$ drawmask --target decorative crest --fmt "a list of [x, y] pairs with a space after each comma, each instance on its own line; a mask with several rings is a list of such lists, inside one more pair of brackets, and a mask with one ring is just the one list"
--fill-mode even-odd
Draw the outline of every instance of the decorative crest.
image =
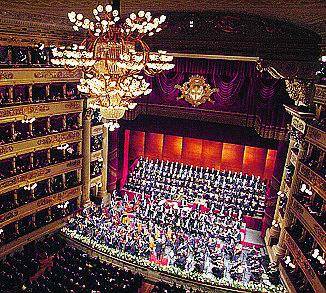
[[202, 76], [196, 75], [190, 77], [189, 80], [182, 85], [176, 85], [175, 88], [180, 90], [181, 92], [181, 97], [176, 98], [179, 99], [184, 99], [192, 105], [192, 106], [197, 107], [202, 104], [208, 101], [212, 103], [214, 103], [214, 102], [210, 97], [214, 92], [218, 92], [219, 90], [218, 88], [214, 88], [212, 89], [210, 85], [206, 83], [206, 79]]

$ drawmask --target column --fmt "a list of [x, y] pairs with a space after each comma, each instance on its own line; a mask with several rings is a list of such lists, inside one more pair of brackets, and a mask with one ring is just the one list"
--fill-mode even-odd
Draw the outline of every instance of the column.
[[108, 144], [109, 132], [108, 127], [104, 126], [106, 125], [104, 123], [103, 130], [103, 141], [102, 145], [103, 147], [102, 152], [103, 162], [101, 180], [102, 185], [100, 197], [102, 197], [102, 200], [105, 206], [109, 201], [108, 192], [107, 188], [108, 176]]
[[28, 92], [28, 100], [31, 104], [33, 101], [33, 85], [29, 85]]
[[45, 95], [47, 99], [50, 95], [50, 84], [46, 84], [45, 89]]
[[83, 188], [82, 197], [82, 205], [86, 204], [90, 199], [90, 172], [91, 150], [90, 146], [91, 130], [91, 124], [92, 110], [90, 109], [86, 109], [84, 116], [83, 125], [83, 144], [82, 148], [83, 152], [83, 158], [82, 179]]
[[48, 135], [50, 132], [51, 134], [51, 121], [50, 117], [47, 117], [47, 125], [46, 126]]
[[29, 158], [30, 166], [30, 170], [34, 169], [34, 153], [31, 153]]
[[116, 189], [117, 180], [118, 176], [118, 132], [117, 130], [113, 132], [109, 132], [108, 156], [108, 189], [109, 193], [110, 193]]
[[67, 129], [67, 118], [66, 114], [63, 114], [62, 116], [62, 120], [63, 130], [66, 131]]
[[7, 59], [7, 64], [10, 65], [11, 65], [13, 60], [12, 61], [13, 55], [13, 50], [12, 46], [8, 46]]
[[67, 84], [64, 84], [63, 87], [63, 99], [67, 99]]
[[[281, 224], [281, 230], [279, 238], [279, 242], [275, 248], [275, 254], [277, 259], [279, 259], [283, 257], [285, 253], [285, 247], [284, 243], [285, 233], [285, 229], [289, 227], [291, 224], [293, 220], [293, 215], [291, 211], [291, 209], [293, 202], [293, 195], [297, 190], [297, 178], [299, 166], [298, 166], [300, 159], [304, 156], [305, 152], [305, 148], [302, 142], [301, 142], [299, 147], [298, 158], [296, 162], [294, 173], [292, 177], [292, 182], [287, 196], [288, 196], [287, 202], [284, 214], [284, 218]], [[293, 145], [294, 141], [291, 139], [289, 150], [290, 156], [291, 154], [291, 149]], [[286, 161], [289, 162], [289, 156]], [[283, 177], [283, 182], [285, 182], [285, 180]]]
[[12, 86], [10, 86], [8, 92], [8, 97], [9, 103], [13, 103], [14, 99], [14, 87]]

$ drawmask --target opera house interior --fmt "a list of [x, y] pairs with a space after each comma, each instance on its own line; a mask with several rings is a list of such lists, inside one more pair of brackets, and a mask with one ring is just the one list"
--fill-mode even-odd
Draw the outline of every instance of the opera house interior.
[[326, 292], [326, 21], [326, 1], [213, 1], [57, 0], [2, 0], [0, 12], [0, 292], [178, 293], [213, 292]]

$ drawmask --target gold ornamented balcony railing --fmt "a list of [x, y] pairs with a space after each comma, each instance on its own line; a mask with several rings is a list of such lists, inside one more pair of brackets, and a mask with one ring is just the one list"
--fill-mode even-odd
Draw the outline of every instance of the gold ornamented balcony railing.
[[0, 254], [0, 258], [16, 250], [31, 242], [55, 231], [63, 227], [70, 216], [68, 216], [64, 218], [53, 222], [47, 225], [35, 230], [34, 231], [19, 238], [9, 243], [2, 246], [1, 249]]
[[326, 233], [323, 229], [309, 212], [306, 207], [303, 206], [297, 199], [293, 198], [293, 204], [291, 208], [294, 214], [306, 228], [307, 230], [311, 232], [311, 233], [324, 251], [326, 251]]
[[307, 141], [317, 146], [325, 151], [326, 151], [326, 132], [320, 129], [310, 125], [308, 125], [307, 130], [306, 136], [305, 137]]
[[50, 166], [45, 167], [35, 170], [31, 171], [11, 177], [0, 181], [0, 193], [3, 194], [12, 190], [20, 188], [29, 184], [51, 178], [52, 177], [82, 168], [82, 159], [78, 159]]
[[75, 113], [83, 112], [83, 100], [69, 100], [67, 101], [45, 103], [31, 104], [25, 105], [11, 106], [0, 108], [0, 123], [6, 123], [29, 118], [33, 117], [36, 118], [47, 117], [55, 115]]
[[299, 165], [299, 177], [301, 177], [305, 182], [309, 184], [309, 186], [325, 200], [326, 200], [326, 180], [313, 170], [302, 162], [300, 160]]
[[295, 286], [293, 284], [286, 272], [281, 262], [279, 264], [279, 270], [281, 277], [284, 282], [286, 287], [289, 292], [296, 292]]
[[294, 258], [297, 262], [303, 272], [306, 276], [312, 287], [314, 288], [315, 292], [325, 292], [325, 289], [322, 284], [317, 275], [308, 261], [305, 255], [304, 255], [299, 247], [288, 232], [286, 230], [285, 233], [285, 243], [287, 247], [291, 252]]
[[91, 127], [91, 136], [95, 136], [103, 133], [103, 125], [101, 124], [102, 125], [98, 125]]
[[0, 215], [0, 228], [13, 222], [15, 222], [27, 216], [35, 213], [50, 207], [64, 202], [77, 197], [81, 196], [82, 192], [81, 186], [77, 186], [79, 187], [74, 187], [58, 193], [36, 200], [28, 204], [22, 206], [16, 209], [12, 210]]
[[58, 146], [64, 143], [72, 143], [77, 142], [82, 140], [82, 130], [75, 130], [73, 131], [68, 131], [60, 133], [52, 134], [36, 138], [7, 144], [0, 146], [0, 153], [1, 159], [5, 159], [11, 157], [27, 153], [33, 152], [37, 150], [41, 150]]
[[10, 85], [25, 84], [61, 83], [66, 82], [78, 82], [82, 76], [81, 72], [77, 70], [73, 71], [66, 70], [61, 68], [10, 68], [6, 69], [0, 69], [0, 86]]
[[100, 184], [102, 181], [101, 182], [102, 178], [102, 175], [101, 174], [95, 177], [90, 180], [90, 185], [93, 186]]
[[297, 117], [293, 116], [292, 119], [291, 125], [297, 130], [300, 132], [304, 134], [305, 132], [306, 127], [306, 123], [301, 119]]
[[91, 161], [94, 162], [92, 161], [96, 161], [101, 158], [102, 158], [102, 150], [97, 151], [93, 152], [91, 154]]
[[324, 105], [326, 105], [326, 85], [316, 84], [315, 87], [315, 94], [313, 99], [314, 103]]
[[294, 149], [291, 149], [290, 161], [295, 167], [296, 165], [296, 161], [297, 163], [298, 156]]

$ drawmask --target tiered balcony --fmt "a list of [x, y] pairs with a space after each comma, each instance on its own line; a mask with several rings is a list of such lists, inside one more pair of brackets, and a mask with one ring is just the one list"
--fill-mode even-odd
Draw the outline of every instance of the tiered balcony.
[[325, 200], [326, 200], [326, 181], [322, 176], [322, 175], [318, 173], [307, 165], [306, 163], [300, 161], [299, 164], [299, 172], [298, 174], [301, 179], [308, 184], [317, 193]]
[[77, 197], [81, 196], [81, 186], [77, 186], [58, 193], [53, 194], [49, 196], [33, 201], [30, 203], [17, 208], [1, 215], [0, 216], [0, 228], [13, 222], [15, 222], [29, 215], [37, 213], [39, 211], [61, 203], [63, 203]]
[[319, 244], [322, 247], [323, 251], [326, 251], [326, 233], [323, 228], [308, 210], [305, 206], [300, 203], [296, 198], [293, 198], [293, 204], [291, 208], [294, 214], [311, 234], [313, 235], [315, 239]]
[[287, 230], [285, 230], [285, 244], [287, 248], [291, 253], [303, 272], [307, 278], [307, 279], [313, 288], [315, 292], [325, 292], [325, 288], [322, 283], [317, 274], [312, 267], [309, 262], [305, 255]]
[[308, 125], [306, 134], [305, 139], [309, 142], [313, 144], [323, 150], [326, 151], [326, 132], [320, 128], [310, 125]]

